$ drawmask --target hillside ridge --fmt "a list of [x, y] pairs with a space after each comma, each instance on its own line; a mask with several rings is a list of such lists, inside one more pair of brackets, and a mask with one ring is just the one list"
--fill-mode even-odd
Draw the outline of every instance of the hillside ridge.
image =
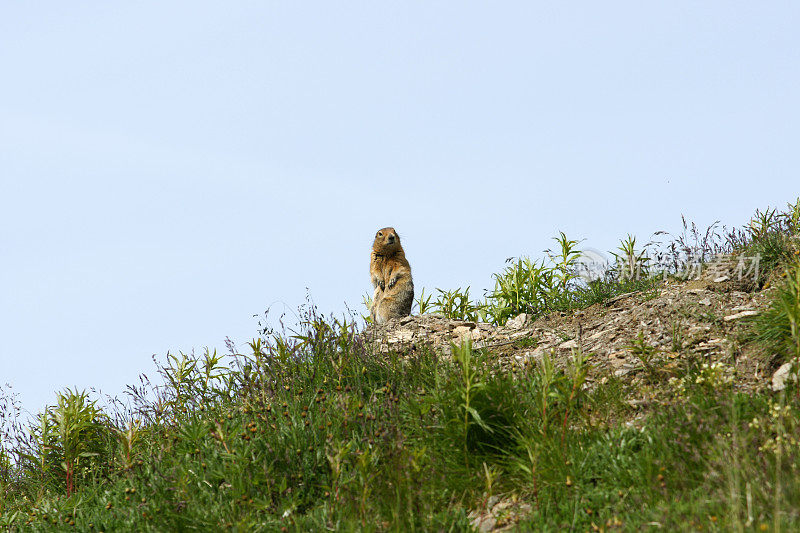
[[449, 319], [440, 314], [412, 315], [380, 325], [370, 325], [366, 331], [367, 338], [381, 353], [394, 352], [414, 353], [418, 349], [431, 348], [448, 357], [454, 346], [470, 340], [472, 348], [490, 350], [494, 361], [505, 369], [535, 364], [548, 352], [560, 367], [579, 349], [592, 367], [587, 383], [609, 374], [635, 381], [645, 369], [643, 363], [634, 353], [637, 346], [650, 347], [666, 361], [666, 371], [670, 368], [669, 360], [678, 358], [680, 350], [689, 350], [711, 361], [728, 358], [733, 360], [738, 387], [753, 389], [770, 382], [774, 360], [757, 347], [741, 342], [751, 318], [757, 316], [769, 305], [772, 291], [768, 282], [763, 288], [725, 276], [716, 276], [712, 268], [701, 276], [688, 280], [672, 279], [663, 281], [650, 290], [627, 293], [573, 312], [554, 312], [535, 319], [522, 312], [500, 327], [486, 322]]

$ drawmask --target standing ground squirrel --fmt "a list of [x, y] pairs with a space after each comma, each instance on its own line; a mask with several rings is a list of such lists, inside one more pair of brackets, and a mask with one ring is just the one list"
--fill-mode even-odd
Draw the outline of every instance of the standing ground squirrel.
[[413, 283], [410, 266], [400, 242], [400, 238], [392, 227], [388, 227], [377, 231], [373, 245], [370, 262], [370, 276], [374, 288], [373, 303], [370, 313], [374, 323], [383, 323], [391, 319], [410, 315], [414, 294]]

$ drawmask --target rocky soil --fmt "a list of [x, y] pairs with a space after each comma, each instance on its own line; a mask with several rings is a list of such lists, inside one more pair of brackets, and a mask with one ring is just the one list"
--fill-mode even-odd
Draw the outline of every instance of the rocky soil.
[[459, 344], [470, 338], [474, 349], [485, 348], [502, 368], [508, 369], [536, 363], [546, 353], [551, 354], [557, 366], [563, 366], [576, 350], [581, 350], [591, 366], [588, 385], [611, 375], [636, 382], [646, 370], [640, 357], [636, 355], [636, 345], [650, 347], [662, 371], [668, 374], [688, 354], [695, 354], [702, 361], [713, 362], [721, 360], [735, 369], [736, 386], [749, 389], [770, 385], [775, 370], [771, 355], [743, 341], [749, 319], [759, 314], [768, 303], [770, 290], [759, 290], [721, 276], [715, 279], [705, 278], [688, 281], [665, 281], [654, 290], [622, 295], [573, 313], [556, 313], [533, 320], [523, 313], [499, 328], [487, 323], [450, 320], [435, 314], [404, 317], [367, 330], [368, 337], [384, 352], [413, 353], [416, 349], [431, 348], [446, 356], [451, 353], [451, 343]]

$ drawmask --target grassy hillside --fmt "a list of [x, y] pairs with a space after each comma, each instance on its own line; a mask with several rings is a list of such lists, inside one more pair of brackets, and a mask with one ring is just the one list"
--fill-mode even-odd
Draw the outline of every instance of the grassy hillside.
[[[284, 531], [365, 530], [369, 531], [560, 530], [780, 530], [800, 530], [800, 416], [800, 388], [797, 383], [800, 337], [800, 200], [783, 211], [760, 211], [744, 229], [700, 231], [687, 223], [681, 236], [663, 236], [664, 243], [639, 247], [631, 236], [621, 242], [613, 269], [589, 284], [577, 277], [579, 244], [561, 234], [545, 260], [518, 259], [495, 276], [496, 286], [482, 301], [472, 301], [466, 288], [420, 296], [419, 310], [455, 320], [488, 322], [500, 332], [510, 331], [507, 321], [521, 313], [556, 332], [552, 340], [534, 327], [502, 344], [415, 345], [414, 349], [381, 351], [356, 322], [318, 317], [313, 307], [306, 308], [298, 334], [264, 330], [245, 354], [169, 355], [154, 383], [144, 377], [121, 399], [103, 408], [85, 392], [68, 390], [31, 425], [21, 424], [13, 397], [6, 394], [0, 403], [0, 524], [12, 531]], [[729, 281], [702, 285], [710, 295], [681, 320], [664, 326], [656, 339], [633, 327], [600, 349], [556, 338], [559, 331], [572, 331], [578, 319], [609, 325], [638, 305], [677, 310], [681, 292], [700, 290], [687, 265], [714, 278], [719, 253], [729, 258]], [[716, 305], [734, 305], [714, 291], [757, 303], [758, 309], [733, 318], [715, 315]], [[759, 269], [733, 274], [743, 258], [759, 257]], [[789, 362], [786, 382], [773, 388], [772, 373]], [[623, 368], [604, 361], [627, 356]], [[515, 359], [512, 348], [529, 355]]]

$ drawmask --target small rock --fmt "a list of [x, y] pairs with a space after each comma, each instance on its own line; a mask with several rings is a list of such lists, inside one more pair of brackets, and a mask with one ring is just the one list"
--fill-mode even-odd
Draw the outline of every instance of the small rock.
[[723, 321], [729, 321], [736, 320], [742, 318], [751, 316], [755, 316], [759, 314], [759, 312], [754, 310], [747, 311], [742, 311], [738, 313], [731, 315], [725, 316]]
[[528, 316], [524, 313], [522, 313], [507, 321], [504, 328], [511, 329], [519, 329], [524, 326]]
[[491, 532], [495, 527], [497, 522], [495, 518], [491, 515], [487, 515], [485, 516], [479, 516], [473, 519], [471, 524], [476, 531], [485, 532]]
[[576, 340], [572, 339], [565, 342], [559, 345], [560, 350], [561, 349], [576, 349], [578, 348], [578, 344]]
[[589, 338], [589, 340], [595, 340], [608, 333], [608, 330], [602, 330], [592, 334]]
[[522, 518], [530, 514], [533, 508], [527, 503], [520, 502], [515, 498], [511, 500], [501, 500], [493, 495], [487, 502], [482, 510], [475, 510], [469, 513], [468, 517], [474, 530], [483, 532], [516, 530], [514, 525]]
[[467, 326], [458, 326], [453, 329], [453, 335], [459, 337], [463, 337], [470, 334], [470, 332], [471, 328]]
[[785, 363], [773, 374], [772, 379], [772, 387], [773, 391], [780, 391], [786, 389], [786, 382], [791, 378], [790, 374], [792, 363]]
[[705, 298], [701, 300], [698, 303], [705, 306], [709, 306], [712, 305], [711, 299], [709, 298]]
[[541, 360], [547, 352], [547, 349], [544, 347], [536, 347], [533, 351], [529, 351], [525, 352], [526, 358], [532, 362], [535, 362]]
[[414, 335], [413, 331], [409, 330], [396, 330], [390, 334], [388, 338], [388, 342], [394, 344], [394, 343], [411, 342]]
[[611, 366], [614, 370], [619, 369], [626, 365], [626, 359], [622, 358], [614, 358], [612, 357], [608, 359]]
[[725, 275], [722, 276], [717, 278], [716, 278], [712, 281], [715, 283], [721, 283], [729, 280], [730, 278], [729, 276]]

